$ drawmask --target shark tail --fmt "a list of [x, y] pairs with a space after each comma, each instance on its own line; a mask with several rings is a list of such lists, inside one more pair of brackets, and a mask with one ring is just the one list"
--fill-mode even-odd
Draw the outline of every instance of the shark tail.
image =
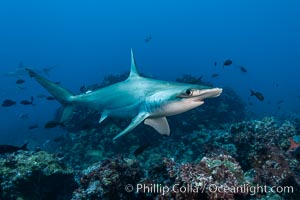
[[62, 114], [62, 116], [60, 122], [64, 122], [68, 119], [69, 119], [71, 115], [73, 112], [74, 107], [72, 104], [72, 97], [74, 97], [74, 94], [68, 90], [53, 82], [41, 76], [32, 70], [28, 68], [26, 68], [26, 69], [31, 77], [32, 77], [41, 85], [52, 95], [64, 106], [64, 110]]

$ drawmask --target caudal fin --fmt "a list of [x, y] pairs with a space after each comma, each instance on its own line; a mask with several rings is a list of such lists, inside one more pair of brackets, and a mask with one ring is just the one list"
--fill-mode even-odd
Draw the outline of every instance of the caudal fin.
[[73, 107], [71, 103], [71, 98], [74, 96], [73, 93], [57, 84], [41, 76], [35, 72], [28, 68], [26, 68], [26, 69], [31, 77], [35, 78], [35, 80], [39, 83], [52, 95], [64, 106], [64, 110], [62, 114], [60, 122], [63, 123], [71, 117], [74, 109], [74, 105]]
[[30, 69], [28, 68], [26, 68], [26, 69], [31, 77], [35, 78], [35, 80], [39, 83], [51, 94], [63, 105], [65, 106], [69, 104], [72, 96], [73, 96], [72, 92], [58, 85], [58, 84], [51, 81], [41, 76]]

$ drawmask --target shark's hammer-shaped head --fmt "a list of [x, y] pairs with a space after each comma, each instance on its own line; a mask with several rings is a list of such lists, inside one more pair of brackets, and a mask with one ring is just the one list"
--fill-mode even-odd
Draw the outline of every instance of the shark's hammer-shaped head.
[[209, 98], [218, 97], [222, 92], [222, 88], [212, 88], [204, 86], [198, 85], [187, 84], [171, 82], [165, 82], [159, 87], [160, 89], [155, 92], [149, 97], [148, 102], [152, 112], [152, 117], [159, 117], [176, 115], [187, 111], [197, 107], [204, 103], [204, 99]]

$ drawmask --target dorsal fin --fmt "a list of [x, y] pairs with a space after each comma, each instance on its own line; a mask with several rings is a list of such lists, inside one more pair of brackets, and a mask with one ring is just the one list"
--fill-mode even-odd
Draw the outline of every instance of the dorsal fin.
[[128, 78], [139, 77], [140, 77], [140, 76], [135, 63], [135, 60], [132, 48], [131, 51], [131, 68], [130, 73]]

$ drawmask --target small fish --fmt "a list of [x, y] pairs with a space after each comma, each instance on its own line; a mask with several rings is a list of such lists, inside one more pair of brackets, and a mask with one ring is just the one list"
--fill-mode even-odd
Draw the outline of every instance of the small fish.
[[134, 154], [135, 157], [139, 156], [141, 154], [150, 146], [151, 146], [150, 143], [146, 143], [144, 144], [143, 144], [136, 149], [133, 154]]
[[242, 72], [246, 73], [247, 71], [247, 69], [245, 67], [241, 66], [239, 68], [241, 72]]
[[31, 100], [32, 101], [26, 100], [22, 100], [21, 99], [20, 104], [27, 105], [33, 105], [33, 101], [34, 99], [32, 95]]
[[225, 66], [229, 66], [233, 63], [232, 60], [228, 59], [224, 61], [223, 64], [223, 68]]
[[264, 99], [264, 97], [262, 93], [256, 91], [256, 92], [252, 90], [249, 91], [251, 92], [250, 96], [255, 96], [259, 101], [263, 101]]
[[24, 145], [20, 147], [9, 145], [0, 145], [0, 154], [11, 153], [15, 152], [19, 150], [28, 150], [27, 147], [28, 143], [24, 144]]
[[27, 128], [30, 130], [31, 130], [35, 129], [39, 127], [37, 124], [32, 124], [34, 125], [31, 125]]
[[49, 96], [45, 98], [48, 100], [56, 100], [56, 98], [52, 96]]
[[215, 66], [217, 66], [217, 62], [215, 60], [214, 65]]
[[145, 42], [147, 43], [151, 41], [152, 40], [152, 36], [150, 34], [147, 38], [146, 36]]
[[16, 101], [11, 100], [9, 99], [5, 99], [2, 103], [2, 107], [8, 107], [12, 106], [16, 104]]
[[213, 78], [215, 78], [219, 76], [219, 74], [215, 73], [210, 76]]
[[25, 80], [23, 79], [18, 78], [20, 79], [16, 80], [16, 84], [21, 84], [25, 83]]
[[44, 128], [48, 129], [55, 128], [55, 127], [63, 125], [62, 123], [54, 120], [50, 120], [52, 121], [48, 121], [44, 126]]

